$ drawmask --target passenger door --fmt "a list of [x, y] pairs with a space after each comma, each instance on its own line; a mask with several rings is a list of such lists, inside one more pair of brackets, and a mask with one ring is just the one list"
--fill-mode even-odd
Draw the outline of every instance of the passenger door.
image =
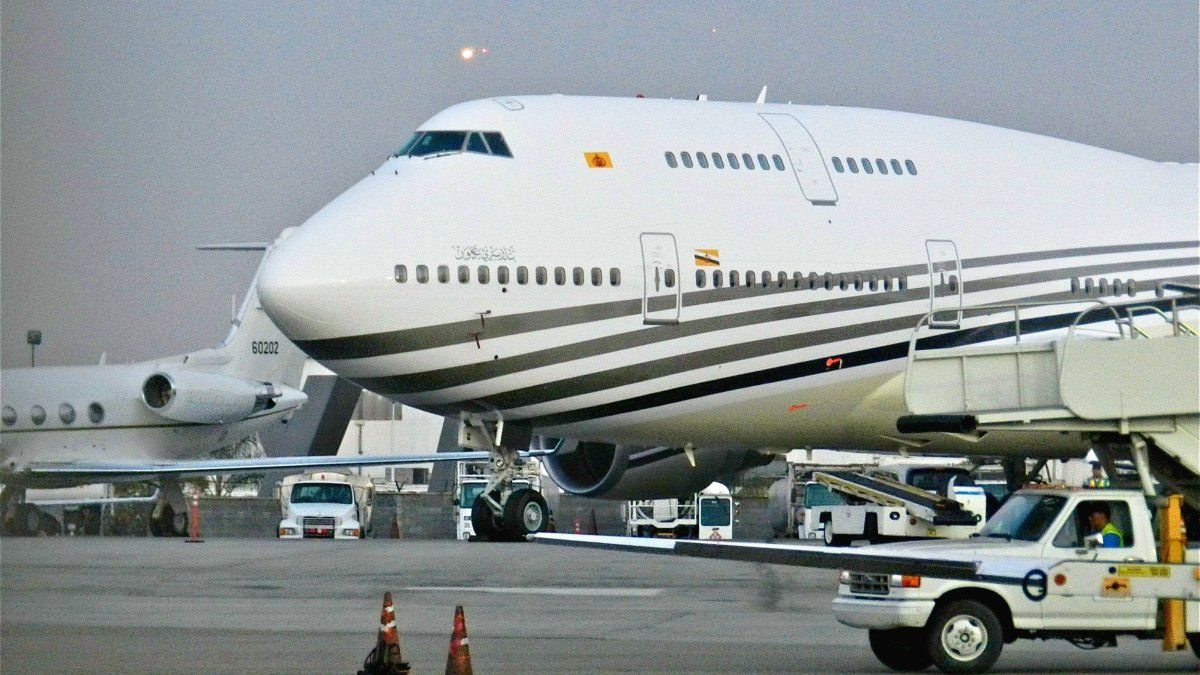
[[[928, 265], [928, 285], [930, 297], [930, 312], [940, 312], [931, 318], [929, 325], [935, 328], [959, 328], [962, 316], [963, 292], [959, 257], [955, 243], [950, 240], [931, 239], [926, 241]], [[960, 311], [940, 311], [956, 309]]]
[[674, 325], [679, 323], [682, 296], [678, 254], [674, 236], [669, 233], [641, 233], [640, 238], [643, 262], [643, 274], [644, 288], [642, 310], [644, 325]]

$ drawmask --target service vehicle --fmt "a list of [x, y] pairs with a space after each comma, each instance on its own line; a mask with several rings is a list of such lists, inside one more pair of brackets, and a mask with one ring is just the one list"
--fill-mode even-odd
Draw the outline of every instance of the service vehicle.
[[[1195, 541], [1186, 546], [1177, 501], [1160, 515], [1168, 547], [1160, 554], [1145, 494], [1132, 490], [1083, 490], [1075, 487], [1018, 490], [974, 538], [964, 541], [937, 540], [886, 544], [870, 548], [877, 555], [977, 561], [979, 573], [968, 579], [947, 579], [905, 574], [842, 572], [833, 611], [839, 623], [867, 629], [871, 650], [882, 663], [896, 670], [921, 670], [932, 664], [946, 672], [983, 673], [996, 661], [1004, 644], [1020, 639], [1065, 639], [1084, 649], [1115, 646], [1118, 634], [1147, 640], [1184, 634], [1200, 657], [1200, 587], [1193, 578], [1199, 568], [1186, 569], [1187, 601], [1171, 600], [1178, 609], [1159, 612], [1158, 599], [1132, 593], [1129, 585], [1166, 576], [1174, 565], [1156, 563], [1200, 563], [1200, 546]], [[1091, 578], [1082, 595], [1062, 595], [1069, 584], [1081, 584], [1079, 563], [1107, 563], [1085, 565]], [[1013, 582], [1014, 570], [1028, 570], [1019, 581]]]
[[975, 486], [968, 468], [947, 466], [885, 466], [865, 473], [846, 471], [815, 471], [805, 490], [805, 512], [800, 532], [802, 538], [821, 539], [829, 546], [844, 546], [858, 539], [866, 539], [872, 543], [914, 538], [965, 538], [979, 531], [986, 518], [986, 495], [981, 487]]
[[[464, 461], [457, 463], [454, 509], [456, 528], [456, 539], [461, 540], [473, 540], [477, 538], [472, 519], [473, 508], [477, 497], [482, 493], [491, 479], [488, 461]], [[543, 485], [540, 469], [540, 463], [535, 460], [525, 462], [513, 484], [513, 490], [524, 489], [532, 489], [541, 494]]]
[[375, 486], [370, 477], [331, 471], [320, 471], [287, 477], [281, 482], [278, 494], [282, 511], [282, 519], [278, 527], [277, 536], [284, 539], [318, 538], [339, 539], [363, 539], [369, 534]]
[[641, 537], [670, 537], [681, 539], [733, 540], [734, 502], [728, 486], [715, 482], [685, 500], [675, 499], [639, 500], [626, 502], [627, 535]]

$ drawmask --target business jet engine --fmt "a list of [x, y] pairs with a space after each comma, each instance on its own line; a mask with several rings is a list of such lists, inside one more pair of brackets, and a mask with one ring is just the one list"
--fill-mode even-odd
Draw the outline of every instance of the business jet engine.
[[277, 401], [284, 393], [279, 386], [216, 373], [209, 373], [189, 370], [158, 371], [145, 380], [142, 389], [143, 402], [154, 412], [171, 420], [194, 423], [226, 423], [241, 420], [257, 412], [275, 407]]
[[649, 447], [590, 442], [565, 442], [555, 453], [542, 459], [550, 476], [562, 490], [574, 495], [619, 500], [668, 498], [688, 496], [704, 488], [718, 478], [727, 474], [769, 463], [773, 457], [751, 450], [730, 450], [710, 448], [696, 448], [691, 453], [695, 461], [694, 467], [683, 448]]

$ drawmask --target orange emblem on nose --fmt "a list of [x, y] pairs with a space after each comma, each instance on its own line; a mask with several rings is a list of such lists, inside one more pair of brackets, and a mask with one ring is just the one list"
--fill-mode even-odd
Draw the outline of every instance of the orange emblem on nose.
[[584, 152], [586, 162], [590, 168], [612, 168], [612, 162], [608, 152]]

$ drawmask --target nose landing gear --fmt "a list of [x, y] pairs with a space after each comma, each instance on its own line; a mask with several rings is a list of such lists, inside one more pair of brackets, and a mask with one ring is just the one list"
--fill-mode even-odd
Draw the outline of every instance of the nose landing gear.
[[493, 422], [473, 415], [463, 415], [460, 419], [459, 446], [488, 451], [491, 477], [484, 490], [475, 500], [471, 510], [472, 524], [477, 537], [491, 541], [522, 541], [528, 534], [547, 531], [550, 515], [546, 501], [539, 491], [528, 487], [514, 485], [514, 479], [522, 475], [526, 460], [520, 457], [518, 448], [527, 449], [533, 436], [529, 428], [511, 424], [506, 428], [503, 420]]

